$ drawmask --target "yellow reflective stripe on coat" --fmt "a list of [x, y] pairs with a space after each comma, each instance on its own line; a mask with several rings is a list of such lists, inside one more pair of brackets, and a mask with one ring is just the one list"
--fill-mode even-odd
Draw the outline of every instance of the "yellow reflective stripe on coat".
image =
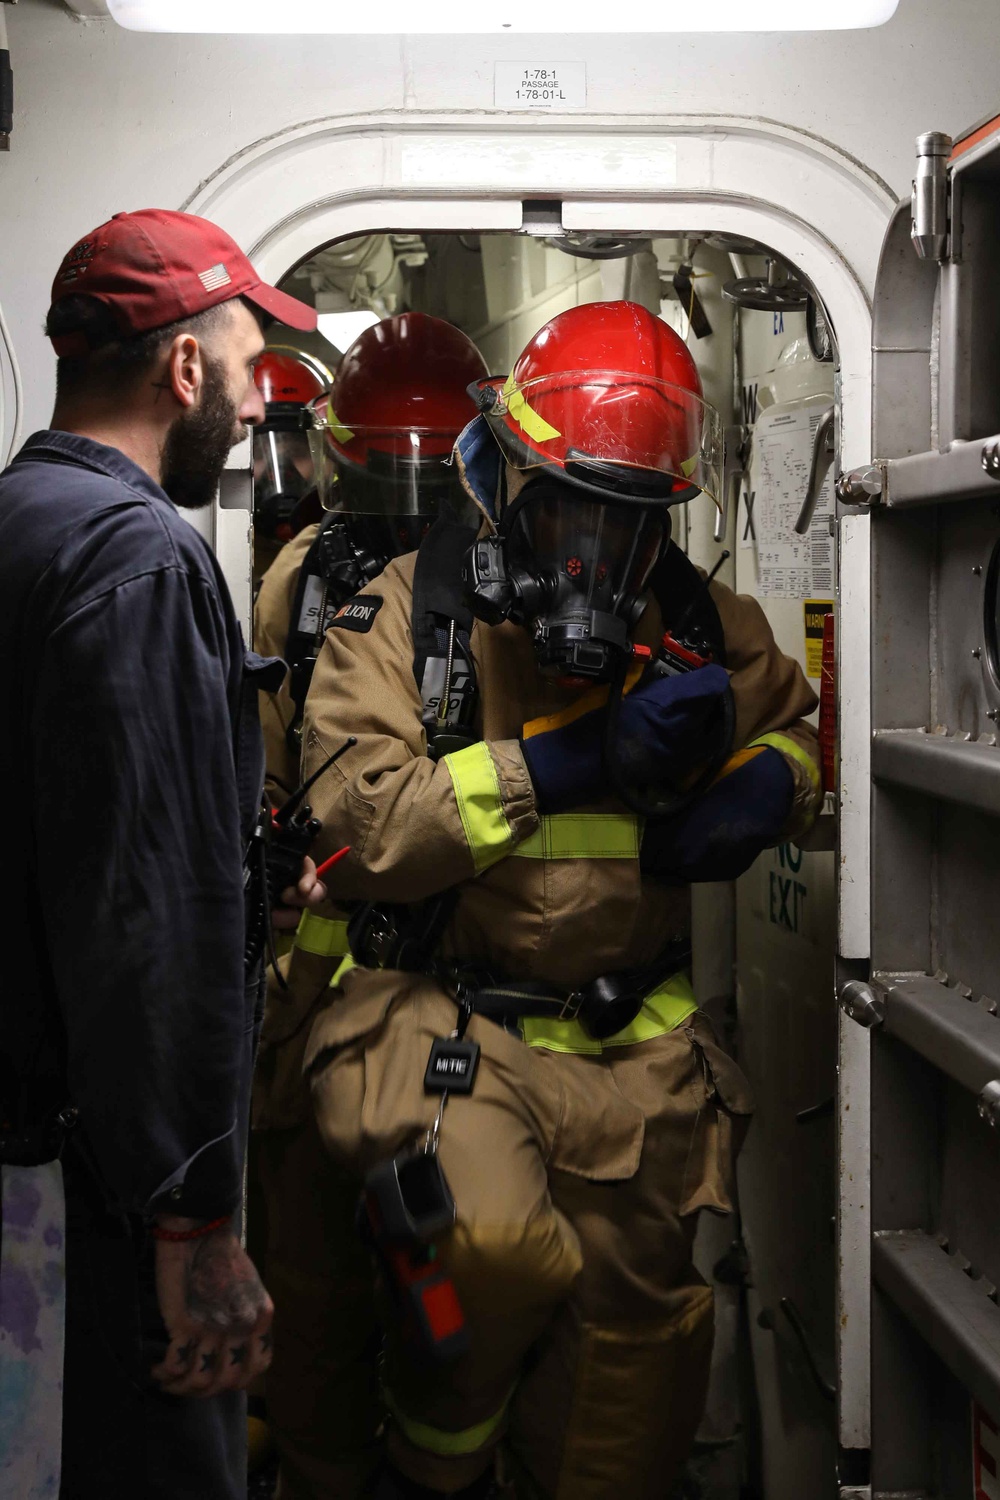
[[386, 1405], [406, 1438], [413, 1446], [441, 1457], [452, 1457], [474, 1454], [487, 1445], [497, 1434], [503, 1422], [510, 1399], [509, 1394], [500, 1410], [484, 1421], [471, 1427], [456, 1431], [441, 1429], [408, 1417], [400, 1408], [388, 1389], [382, 1389]]
[[497, 770], [487, 744], [482, 741], [442, 757], [453, 782], [458, 808], [477, 875], [510, 852], [515, 840], [504, 810]]
[[341, 957], [348, 952], [347, 925], [346, 920], [323, 917], [311, 911], [304, 911], [295, 934], [294, 947], [302, 951], [321, 957]]
[[748, 748], [768, 746], [774, 748], [801, 766], [806, 772], [813, 789], [814, 794], [818, 796], [821, 790], [821, 783], [819, 770], [813, 758], [793, 739], [780, 733], [767, 733], [755, 739]]
[[543, 1018], [521, 1017], [519, 1024], [523, 1039], [528, 1045], [558, 1052], [599, 1056], [605, 1049], [627, 1046], [650, 1040], [673, 1031], [698, 1009], [688, 974], [681, 971], [654, 989], [645, 999], [638, 1015], [627, 1027], [603, 1041], [592, 1038], [579, 1020], [562, 1021]]
[[542, 859], [637, 859], [639, 855], [643, 823], [637, 816], [610, 813], [574, 814], [543, 816], [538, 829], [511, 851], [512, 857]]

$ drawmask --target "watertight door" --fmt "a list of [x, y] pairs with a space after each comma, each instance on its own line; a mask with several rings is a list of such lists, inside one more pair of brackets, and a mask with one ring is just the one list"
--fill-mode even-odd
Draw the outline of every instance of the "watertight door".
[[[940, 135], [919, 138], [914, 204], [900, 204], [885, 240], [874, 302], [874, 468], [841, 477], [840, 496], [870, 512], [872, 773], [871, 965], [842, 963], [838, 984], [848, 1054], [865, 1031], [870, 1043], [870, 1088], [852, 1100], [862, 1118], [870, 1107], [870, 1148], [850, 1123], [852, 1071], [842, 1072], [842, 1320], [857, 1316], [859, 1279], [870, 1288], [870, 1366], [848, 1335], [840, 1370], [842, 1406], [871, 1380], [870, 1466], [860, 1445], [842, 1455], [842, 1496], [922, 1496], [953, 1500], [1000, 1495], [1000, 870], [1000, 123], [1000, 118], [955, 144]], [[870, 1170], [870, 1235], [849, 1254], [843, 1220], [856, 1212]], [[843, 682], [857, 664], [840, 660]]]

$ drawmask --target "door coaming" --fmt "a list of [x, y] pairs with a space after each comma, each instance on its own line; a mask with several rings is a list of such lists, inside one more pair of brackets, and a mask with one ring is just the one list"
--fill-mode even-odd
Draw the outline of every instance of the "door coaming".
[[[842, 374], [840, 438], [845, 465], [863, 464], [870, 454], [870, 302], [877, 256], [894, 197], [867, 168], [830, 144], [774, 122], [727, 117], [556, 117], [529, 122], [457, 112], [441, 117], [416, 113], [325, 118], [246, 145], [195, 188], [182, 207], [220, 222], [248, 251], [263, 277], [276, 281], [316, 245], [383, 227], [483, 231], [520, 228], [524, 196], [563, 200], [563, 226], [586, 232], [624, 231], [658, 236], [696, 225], [704, 232], [736, 233], [772, 246], [818, 288], [837, 328]], [[867, 678], [869, 521], [867, 515], [846, 515], [839, 525], [843, 588], [841, 649], [852, 670], [842, 680], [838, 925], [841, 952], [862, 967], [868, 956], [869, 739]], [[848, 1152], [856, 1169], [843, 1191], [838, 1247], [840, 1266], [839, 1436], [842, 1447], [865, 1451], [868, 1441], [868, 1198], [858, 1144]], [[868, 1045], [866, 1036], [844, 1017], [841, 1023], [841, 1142], [866, 1139]], [[227, 574], [244, 590], [250, 575], [249, 531], [240, 513], [215, 513]]]

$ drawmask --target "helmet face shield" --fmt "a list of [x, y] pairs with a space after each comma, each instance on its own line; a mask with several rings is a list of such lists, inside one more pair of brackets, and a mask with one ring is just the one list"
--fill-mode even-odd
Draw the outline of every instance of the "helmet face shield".
[[512, 375], [505, 383], [489, 382], [480, 387], [485, 416], [509, 464], [523, 470], [550, 468], [585, 488], [607, 492], [627, 503], [670, 504], [691, 498], [692, 489], [700, 490], [721, 505], [723, 462], [723, 426], [719, 414], [691, 389], [647, 374], [598, 369], [557, 372], [521, 382]]
[[288, 422], [287, 427], [279, 420], [253, 429], [253, 465], [255, 498], [258, 504], [265, 506], [279, 497], [288, 502], [289, 510], [312, 486], [314, 463], [307, 435], [299, 429], [297, 422]]
[[317, 483], [323, 508], [347, 514], [401, 517], [434, 517], [444, 503], [460, 510], [465, 499], [457, 469], [450, 460], [456, 433], [412, 428], [380, 428], [356, 426], [348, 430], [324, 418], [314, 418], [318, 423], [309, 434]]
[[488, 374], [482, 356], [465, 334], [445, 321], [422, 313], [403, 312], [366, 329], [343, 355], [329, 394], [310, 403], [311, 437], [321, 501], [325, 508], [355, 516], [432, 518], [446, 500], [461, 505], [460, 478], [450, 459], [456, 439], [476, 411], [470, 388]]
[[265, 419], [253, 432], [254, 522], [262, 534], [284, 541], [292, 535], [291, 513], [313, 486], [313, 460], [303, 423], [303, 410], [313, 401], [321, 398], [328, 373], [311, 357], [291, 348], [270, 345], [255, 362], [254, 381], [265, 402]]

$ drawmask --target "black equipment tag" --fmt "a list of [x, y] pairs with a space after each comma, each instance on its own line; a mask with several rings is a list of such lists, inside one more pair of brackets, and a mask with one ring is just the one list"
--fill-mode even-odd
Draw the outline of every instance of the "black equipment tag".
[[437, 1094], [450, 1093], [467, 1095], [472, 1092], [480, 1056], [479, 1044], [468, 1039], [446, 1038], [434, 1038], [425, 1074], [424, 1087], [426, 1093]]

